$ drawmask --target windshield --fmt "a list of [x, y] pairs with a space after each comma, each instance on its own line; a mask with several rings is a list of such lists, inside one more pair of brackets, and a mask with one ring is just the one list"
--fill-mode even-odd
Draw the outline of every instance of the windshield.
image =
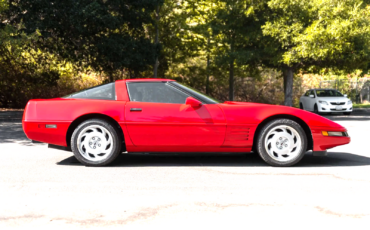
[[342, 94], [336, 90], [316, 90], [316, 93], [318, 97], [343, 97], [343, 94]]
[[220, 103], [219, 101], [204, 94], [194, 89], [187, 86], [181, 84], [177, 82], [170, 82], [170, 84], [179, 89], [190, 95], [195, 98], [206, 104], [216, 104]]

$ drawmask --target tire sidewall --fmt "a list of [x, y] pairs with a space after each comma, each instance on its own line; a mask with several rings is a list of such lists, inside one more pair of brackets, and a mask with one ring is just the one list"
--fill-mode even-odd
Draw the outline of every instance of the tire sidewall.
[[[84, 122], [79, 125], [74, 131], [71, 138], [71, 149], [78, 161], [87, 166], [103, 166], [108, 164], [115, 160], [117, 158], [121, 151], [121, 142], [118, 133], [117, 129], [112, 126], [109, 122], [103, 120], [97, 119], [92, 119]], [[99, 161], [91, 161], [83, 157], [79, 150], [78, 149], [77, 143], [78, 141], [78, 137], [82, 130], [84, 130], [87, 126], [98, 125], [103, 127], [107, 129], [110, 133], [112, 137], [113, 141], [113, 148], [112, 152], [109, 157], [103, 160]]]
[[[292, 120], [286, 119], [278, 119], [270, 122], [264, 126], [260, 133], [258, 137], [258, 147], [257, 145], [258, 152], [262, 159], [267, 163], [273, 166], [279, 166], [283, 167], [290, 166], [297, 164], [304, 156], [307, 150], [307, 137], [305, 132], [301, 126], [299, 124]], [[297, 157], [289, 161], [285, 162], [280, 162], [272, 158], [267, 152], [265, 148], [265, 140], [267, 137], [268, 132], [275, 127], [279, 126], [281, 125], [285, 125], [290, 127], [296, 130], [300, 136], [301, 138], [302, 143], [302, 147], [301, 151]]]

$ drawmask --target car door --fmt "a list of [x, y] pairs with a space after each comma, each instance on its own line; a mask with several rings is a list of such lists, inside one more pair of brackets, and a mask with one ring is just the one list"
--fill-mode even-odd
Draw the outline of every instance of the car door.
[[300, 97], [300, 103], [302, 103], [303, 109], [307, 110], [307, 105], [308, 107], [307, 103], [307, 99], [309, 96], [310, 90], [306, 91], [306, 93]]
[[189, 95], [173, 87], [166, 82], [127, 82], [127, 88], [129, 93], [130, 101], [126, 103], [125, 110], [125, 116], [126, 124], [131, 140], [135, 146], [165, 146], [190, 147], [199, 146], [216, 147], [221, 146], [224, 140], [226, 129], [226, 124], [224, 114], [217, 104], [204, 104], [197, 109], [185, 104], [186, 99]]
[[309, 98], [308, 96], [306, 100], [307, 102], [307, 106], [306, 110], [312, 111], [314, 110], [314, 106], [316, 102], [316, 96], [314, 90], [311, 90], [309, 94]]

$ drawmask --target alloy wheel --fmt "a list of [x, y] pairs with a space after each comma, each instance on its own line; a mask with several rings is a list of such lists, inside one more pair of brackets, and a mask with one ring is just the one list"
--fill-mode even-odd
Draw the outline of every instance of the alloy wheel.
[[112, 134], [105, 128], [99, 125], [92, 125], [83, 129], [78, 136], [77, 141], [77, 147], [81, 155], [86, 159], [90, 161], [96, 162], [104, 160], [108, 158], [112, 154], [114, 141], [113, 142]]
[[302, 148], [302, 141], [300, 136], [298, 132], [292, 127], [284, 125], [279, 125], [281, 126], [277, 126], [270, 130], [266, 136], [265, 143], [265, 147], [266, 151], [270, 157], [277, 161], [281, 162], [285, 162], [293, 160], [299, 156]]

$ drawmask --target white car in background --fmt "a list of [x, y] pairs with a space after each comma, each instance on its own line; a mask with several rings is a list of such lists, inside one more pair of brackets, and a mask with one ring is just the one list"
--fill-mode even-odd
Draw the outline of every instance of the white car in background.
[[350, 115], [353, 109], [352, 101], [338, 91], [334, 89], [309, 89], [300, 99], [300, 108], [309, 111], [311, 111], [318, 114], [323, 113], [343, 113], [346, 115]]

